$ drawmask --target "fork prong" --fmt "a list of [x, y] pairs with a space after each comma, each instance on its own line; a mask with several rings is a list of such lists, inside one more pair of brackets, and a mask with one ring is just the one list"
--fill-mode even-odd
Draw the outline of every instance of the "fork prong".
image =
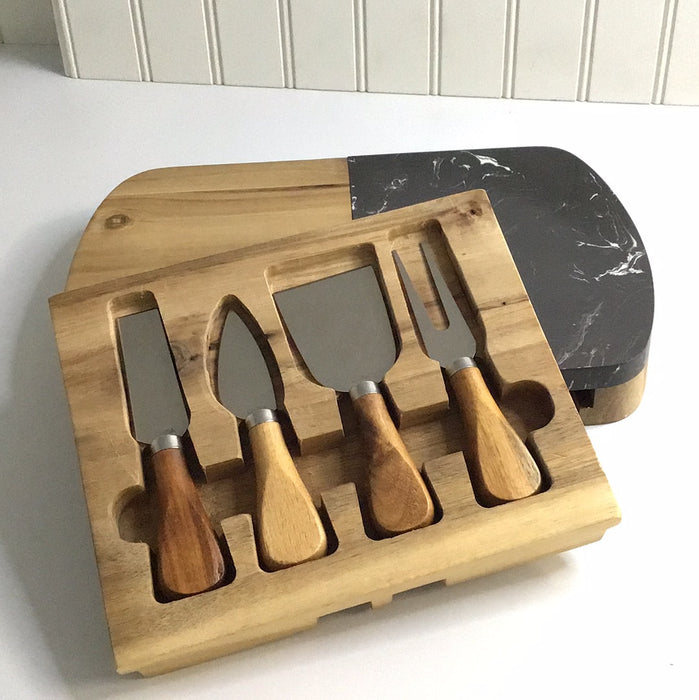
[[442, 274], [431, 246], [427, 242], [422, 242], [420, 246], [434, 284], [438, 294], [439, 300], [447, 320], [447, 327], [451, 327], [454, 325], [465, 324], [463, 316]]
[[392, 254], [395, 262], [411, 309], [423, 341], [427, 346], [429, 334], [436, 331], [435, 327], [427, 312], [423, 301], [416, 290], [408, 273], [397, 251], [393, 250]]

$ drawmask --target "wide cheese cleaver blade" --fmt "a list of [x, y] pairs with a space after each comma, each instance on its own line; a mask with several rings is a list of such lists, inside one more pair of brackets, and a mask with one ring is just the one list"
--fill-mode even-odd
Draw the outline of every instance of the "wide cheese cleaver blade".
[[349, 392], [362, 380], [379, 383], [395, 362], [396, 348], [394, 336], [383, 298], [373, 268], [366, 266], [275, 294], [274, 298], [288, 328], [310, 372], [318, 383], [341, 392]]
[[159, 311], [155, 309], [123, 317], [118, 320], [119, 339], [133, 435], [139, 442], [149, 446], [158, 510], [157, 535], [157, 573], [160, 586], [168, 597], [178, 597], [203, 592], [220, 583], [224, 575], [224, 563], [215, 533], [187, 468], [180, 438], [188, 428], [189, 420]]
[[433, 503], [424, 482], [391, 419], [378, 386], [396, 360], [396, 345], [387, 309], [373, 267], [366, 266], [274, 294], [275, 300], [289, 332], [311, 374], [318, 383], [341, 392], [349, 392], [359, 419], [360, 430], [369, 455], [368, 484], [369, 506], [374, 524], [382, 534], [391, 535], [422, 527], [432, 522], [434, 515]]
[[268, 366], [257, 341], [238, 313], [230, 311], [226, 318], [220, 342], [218, 360], [218, 395], [222, 404], [237, 417], [246, 422], [254, 462], [257, 488], [257, 521], [258, 541], [261, 560], [267, 569], [279, 569], [323, 556], [327, 550], [327, 537], [318, 512], [291, 458], [275, 413], [277, 402]]

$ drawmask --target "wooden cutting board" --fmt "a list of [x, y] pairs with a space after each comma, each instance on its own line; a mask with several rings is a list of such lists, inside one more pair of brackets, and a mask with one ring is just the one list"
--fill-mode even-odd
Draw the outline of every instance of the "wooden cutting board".
[[337, 159], [165, 168], [138, 174], [117, 186], [96, 210], [75, 253], [66, 288], [70, 290], [262, 242], [276, 242], [303, 231], [342, 224], [361, 217], [476, 188], [485, 188], [537, 315], [585, 424], [607, 423], [626, 417], [637, 407], [643, 394], [653, 309], [653, 282], [647, 256], [636, 228], [621, 203], [597, 173], [572, 154], [553, 148], [511, 148], [366, 156]]
[[[288, 236], [67, 292], [50, 299], [50, 305], [73, 426], [107, 618], [118, 672], [151, 675], [194, 664], [312, 627], [321, 617], [362, 604], [384, 605], [400, 592], [437, 582], [456, 583], [597, 540], [621, 519], [618, 507], [535, 314], [486, 194], [481, 189], [319, 230]], [[416, 465], [421, 465], [434, 505], [434, 521], [422, 527], [388, 538], [368, 525], [366, 494], [369, 455], [362, 445], [356, 412], [333, 389], [315, 383], [278, 315], [273, 294], [305, 283], [367, 266], [373, 267], [389, 310], [398, 356], [381, 384], [396, 427]], [[216, 589], [174, 600], [163, 594], [153, 563], [159, 547], [154, 538], [153, 482], [147, 459], [132, 435], [116, 331], [120, 317], [158, 307], [172, 351], [190, 418], [187, 440], [201, 500], [219, 537], [226, 562], [226, 577]], [[321, 515], [330, 547], [323, 557], [278, 570], [264, 570], [260, 560], [257, 468], [245, 427], [217, 401], [216, 370], [223, 318], [230, 309], [249, 314], [258, 326], [257, 341], [267, 343], [269, 370], [277, 384], [286, 440], [298, 472]], [[439, 364], [423, 353], [392, 255], [398, 252], [428, 309], [438, 314], [438, 304], [419, 249], [425, 241], [432, 247], [450, 290], [479, 341], [479, 362], [493, 393], [541, 472], [541, 489], [529, 496], [495, 505], [487, 496], [468, 448], [476, 434], [463, 425]], [[159, 227], [160, 241], [167, 249], [167, 222], [172, 221], [172, 237], [201, 224], [209, 233], [225, 231], [227, 201], [251, 203], [241, 216], [250, 223], [267, 215], [253, 196], [213, 188], [206, 170], [194, 171], [190, 181], [198, 185], [199, 210], [179, 191], [119, 199], [137, 205], [102, 211], [100, 217], [139, 215], [132, 226]], [[119, 228], [103, 228], [105, 237], [119, 236]]]

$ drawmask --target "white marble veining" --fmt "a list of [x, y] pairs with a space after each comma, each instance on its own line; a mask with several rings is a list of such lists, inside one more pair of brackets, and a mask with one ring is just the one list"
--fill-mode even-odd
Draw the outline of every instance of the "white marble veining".
[[470, 189], [485, 188], [561, 370], [575, 376], [569, 380], [572, 389], [586, 389], [623, 382], [634, 376], [643, 365], [652, 315], [652, 281], [646, 253], [634, 225], [615, 196], [596, 173], [571, 154], [555, 149], [491, 149], [349, 158], [353, 216], [363, 216]]

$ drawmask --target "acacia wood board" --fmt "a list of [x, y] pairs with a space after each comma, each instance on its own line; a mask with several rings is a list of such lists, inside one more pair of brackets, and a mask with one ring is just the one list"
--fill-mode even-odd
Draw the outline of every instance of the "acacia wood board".
[[[383, 605], [399, 592], [439, 581], [451, 584], [597, 540], [620, 519], [618, 506], [544, 335], [485, 192], [473, 191], [335, 226], [267, 240], [217, 254], [74, 289], [51, 298], [50, 305], [72, 419], [108, 623], [118, 672], [155, 675], [252, 646], [313, 626], [321, 616], [362, 604]], [[437, 505], [437, 520], [425, 528], [382, 539], [371, 532], [364, 519], [363, 480], [365, 459], [347, 404], [332, 390], [314, 383], [287, 337], [272, 298], [274, 292], [368, 264], [374, 267], [389, 308], [399, 354], [382, 387], [407, 448], [423, 470]], [[118, 317], [156, 307], [160, 310], [191, 416], [188, 447], [201, 469], [199, 492], [235, 567], [222, 587], [168, 603], [161, 600], [152, 570], [153, 512], [139, 446], [131, 435], [115, 329]], [[277, 571], [263, 571], [258, 560], [253, 516], [255, 499], [254, 467], [245, 448], [245, 430], [217, 401], [213, 380], [222, 321], [228, 308], [244, 309], [254, 317], [269, 347], [283, 392], [283, 428], [299, 473], [323, 515], [332, 547], [325, 557]], [[439, 365], [423, 354], [391, 255], [397, 250], [438, 323], [438, 304], [419, 254], [420, 242], [432, 244], [452, 292], [480, 342], [479, 360], [497, 400], [545, 474], [540, 494], [488, 508], [476, 498], [462, 450], [464, 437]], [[185, 218], [173, 213], [180, 234], [190, 240]], [[209, 192], [211, 172], [200, 183], [200, 192]], [[223, 227], [223, 217], [217, 216], [213, 228]], [[202, 216], [188, 223], [199, 226]]]

